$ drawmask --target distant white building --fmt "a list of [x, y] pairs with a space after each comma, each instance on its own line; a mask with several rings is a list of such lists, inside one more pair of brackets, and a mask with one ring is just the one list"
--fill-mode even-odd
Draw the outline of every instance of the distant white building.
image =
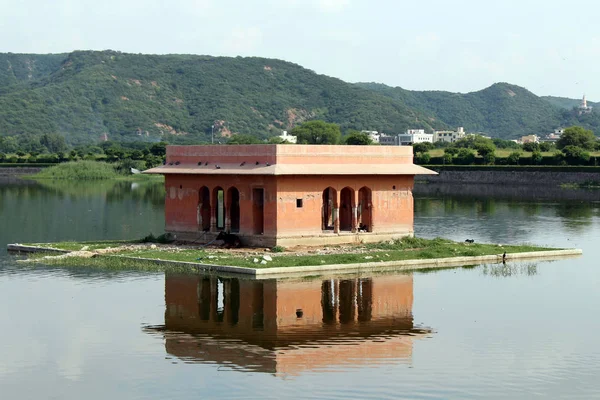
[[435, 131], [433, 135], [433, 142], [444, 142], [453, 143], [465, 137], [464, 127], [458, 127], [456, 131]]
[[584, 94], [583, 97], [579, 107], [578, 106], [578, 110], [580, 115], [583, 114], [591, 113], [593, 108], [594, 107], [588, 106], [586, 97]]
[[289, 143], [296, 144], [297, 142], [297, 136], [292, 135], [288, 135], [288, 132], [284, 130], [280, 136], [279, 134], [279, 138], [280, 138], [284, 141]]
[[554, 132], [547, 135], [542, 139], [540, 140], [543, 142], [555, 142], [560, 139], [560, 138], [564, 132], [564, 129], [562, 129], [558, 128], [560, 129], [555, 129]]
[[539, 138], [536, 134], [532, 135], [522, 136], [520, 141], [522, 144], [527, 143], [539, 143]]
[[397, 145], [395, 146], [411, 145], [415, 143], [421, 143], [426, 142], [433, 143], [433, 134], [428, 134], [422, 129], [409, 129], [406, 133], [402, 134], [390, 135], [381, 134], [379, 138], [379, 143], [382, 145]]
[[411, 145], [417, 143], [423, 143], [427, 142], [429, 143], [433, 143], [433, 139], [434, 135], [425, 133], [424, 129], [410, 129], [404, 134], [398, 135], [398, 139], [399, 145]]
[[380, 143], [380, 133], [379, 135], [378, 131], [374, 131], [362, 130], [361, 133], [363, 133], [367, 134], [373, 143]]

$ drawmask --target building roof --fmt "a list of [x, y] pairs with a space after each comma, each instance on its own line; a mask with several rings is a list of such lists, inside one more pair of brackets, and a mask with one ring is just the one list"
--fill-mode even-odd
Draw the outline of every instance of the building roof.
[[218, 170], [215, 165], [203, 166], [199, 166], [191, 164], [185, 165], [182, 164], [178, 165], [165, 165], [157, 167], [144, 171], [144, 173], [153, 174], [186, 174], [209, 175], [229, 175], [233, 174], [240, 175], [433, 175], [437, 174], [436, 172], [414, 164], [378, 165], [359, 165], [351, 166], [344, 164], [329, 164], [325, 165], [317, 164], [269, 165], [271, 166], [261, 165], [240, 166], [239, 164], [220, 164]]
[[438, 174], [413, 163], [412, 146], [396, 146], [392, 147], [380, 146], [293, 145], [229, 145], [225, 146], [167, 146], [166, 164], [143, 172], [151, 174], [239, 175], [412, 175]]

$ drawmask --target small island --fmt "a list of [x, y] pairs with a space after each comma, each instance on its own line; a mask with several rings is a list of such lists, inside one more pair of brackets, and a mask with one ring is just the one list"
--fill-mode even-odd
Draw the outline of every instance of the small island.
[[151, 271], [177, 270], [228, 273], [252, 276], [283, 274], [311, 275], [317, 272], [335, 271], [340, 272], [435, 269], [486, 263], [499, 263], [530, 259], [555, 259], [563, 257], [581, 255], [583, 251], [576, 249], [557, 249], [528, 245], [509, 245], [456, 242], [441, 238], [429, 239], [411, 237], [361, 245], [344, 245], [321, 247], [298, 247], [291, 249], [276, 247], [267, 249], [251, 248], [226, 248], [219, 246], [206, 246], [189, 243], [185, 244], [167, 243], [169, 235], [155, 237], [151, 235], [141, 240], [133, 241], [73, 242], [26, 244], [9, 244], [8, 251], [38, 253], [24, 261], [50, 265], [92, 267], [102, 269], [130, 269]]

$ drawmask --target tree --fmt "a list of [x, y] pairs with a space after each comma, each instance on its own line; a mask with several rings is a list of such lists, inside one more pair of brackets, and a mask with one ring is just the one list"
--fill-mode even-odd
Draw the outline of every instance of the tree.
[[237, 144], [237, 145], [246, 144], [258, 144], [262, 143], [261, 141], [254, 136], [247, 134], [238, 134], [234, 135], [229, 139], [227, 143], [228, 145], [232, 145]]
[[587, 130], [581, 127], [577, 126], [573, 126], [565, 129], [559, 140], [557, 141], [556, 146], [558, 149], [562, 149], [568, 146], [572, 146], [579, 147], [585, 150], [594, 150], [596, 143], [596, 138], [591, 130]]
[[413, 146], [413, 152], [416, 153], [425, 153], [434, 148], [434, 147], [433, 143], [425, 142], [421, 142], [423, 143], [414, 143]]
[[58, 134], [54, 133], [49, 134], [45, 134], [40, 137], [40, 142], [50, 153], [65, 152], [68, 148], [64, 137]]
[[466, 148], [463, 148], [459, 149], [455, 158], [455, 162], [458, 164], [467, 165], [469, 165], [473, 163], [475, 159], [475, 153], [473, 150]]
[[554, 146], [554, 143], [548, 142], [541, 142], [539, 145], [539, 150], [543, 152], [547, 152], [551, 151]]
[[536, 150], [537, 151], [533, 151], [532, 154], [531, 161], [532, 159], [532, 164], [537, 165], [541, 163], [543, 159], [541, 152]]
[[431, 161], [431, 157], [429, 153], [427, 152], [423, 152], [425, 153], [418, 153], [418, 154], [415, 158], [416, 163], [419, 164], [427, 164]]
[[166, 147], [169, 143], [162, 141], [152, 145], [150, 148], [150, 153], [156, 156], [160, 156], [161, 157], [166, 155]]
[[518, 165], [519, 164], [519, 160], [521, 156], [521, 152], [519, 151], [515, 151], [511, 153], [510, 153], [507, 159], [508, 164], [514, 165]]
[[314, 121], [308, 121], [292, 129], [290, 134], [297, 136], [297, 142], [300, 144], [336, 144], [340, 141], [341, 133], [339, 125], [332, 123], [327, 123], [323, 121], [318, 120]]
[[562, 151], [565, 161], [570, 165], [577, 165], [586, 164], [590, 158], [590, 154], [580, 147], [570, 145], [563, 148]]
[[351, 131], [345, 138], [344, 140], [345, 144], [350, 145], [371, 145], [373, 142], [369, 135], [363, 132], [355, 131]]
[[539, 151], [540, 147], [541, 146], [537, 143], [533, 142], [527, 142], [522, 145], [524, 151], [530, 152]]

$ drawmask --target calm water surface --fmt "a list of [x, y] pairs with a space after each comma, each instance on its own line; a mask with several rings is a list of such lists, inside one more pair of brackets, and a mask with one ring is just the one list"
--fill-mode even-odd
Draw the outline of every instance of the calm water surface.
[[415, 229], [418, 236], [501, 243], [523, 243], [582, 248], [584, 256], [559, 261], [476, 266], [426, 273], [314, 277], [310, 279], [246, 280], [211, 276], [99, 271], [25, 266], [6, 253], [5, 243], [68, 240], [126, 239], [163, 231], [163, 193], [160, 185], [41, 185], [23, 182], [0, 182], [0, 391], [2, 399], [293, 398], [458, 398], [600, 398], [600, 271], [600, 192], [521, 188], [418, 186], [415, 196]]

